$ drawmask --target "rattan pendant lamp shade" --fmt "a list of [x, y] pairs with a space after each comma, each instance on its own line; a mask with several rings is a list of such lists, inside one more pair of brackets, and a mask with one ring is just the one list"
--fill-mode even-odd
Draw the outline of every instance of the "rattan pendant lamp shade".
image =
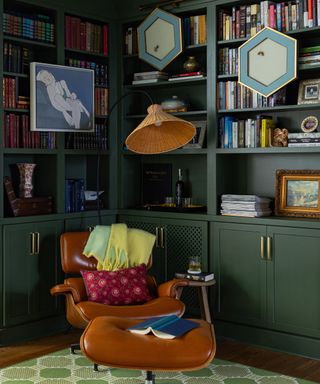
[[156, 104], [153, 104], [148, 107], [148, 115], [126, 139], [126, 145], [128, 149], [134, 152], [142, 154], [156, 154], [173, 150], [181, 147], [191, 141], [196, 132], [195, 126], [190, 122], [186, 121], [163, 111], [160, 105]]

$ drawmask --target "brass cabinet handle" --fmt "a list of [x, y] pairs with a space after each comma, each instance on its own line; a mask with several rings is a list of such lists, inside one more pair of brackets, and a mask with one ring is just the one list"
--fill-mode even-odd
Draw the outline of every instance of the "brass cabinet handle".
[[156, 240], [155, 244], [158, 249], [160, 245], [159, 244], [159, 227], [156, 227], [155, 230]]
[[30, 255], [34, 255], [35, 253], [35, 235], [32, 231], [30, 234], [29, 232], [30, 238]]
[[265, 255], [264, 257], [265, 251], [264, 247], [265, 241], [265, 240], [264, 236], [261, 236], [260, 241], [260, 255], [261, 259], [265, 260]]
[[160, 244], [161, 248], [164, 248], [164, 229], [162, 226], [160, 229]]
[[271, 245], [272, 238], [269, 235], [267, 238], [267, 259], [268, 261], [272, 261], [271, 248], [272, 243]]
[[35, 254], [39, 254], [40, 252], [40, 234], [39, 232], [35, 232], [36, 241], [36, 245]]

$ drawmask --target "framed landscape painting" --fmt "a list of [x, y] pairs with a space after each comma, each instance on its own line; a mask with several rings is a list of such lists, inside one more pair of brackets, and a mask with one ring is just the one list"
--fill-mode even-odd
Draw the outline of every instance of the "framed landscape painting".
[[276, 174], [276, 189], [275, 210], [275, 214], [279, 216], [320, 217], [320, 171], [316, 170], [278, 170]]
[[32, 131], [60, 131], [81, 132], [85, 131], [89, 132], [94, 130], [94, 70], [33, 62], [30, 65], [30, 108], [31, 106], [30, 126]]

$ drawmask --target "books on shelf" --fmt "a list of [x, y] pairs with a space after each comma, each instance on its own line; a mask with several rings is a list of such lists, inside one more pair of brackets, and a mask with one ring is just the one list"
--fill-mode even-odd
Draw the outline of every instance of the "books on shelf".
[[288, 136], [288, 146], [291, 147], [315, 147], [320, 146], [320, 132], [309, 132], [311, 133], [304, 132], [300, 132], [298, 133], [289, 133]]
[[108, 45], [109, 29], [107, 24], [102, 25], [90, 22], [74, 16], [66, 15], [65, 18], [65, 45], [67, 49], [77, 49], [93, 53], [108, 55], [108, 51], [109, 47]]
[[214, 279], [214, 273], [210, 272], [203, 272], [195, 274], [196, 273], [180, 272], [176, 272], [175, 275], [176, 278], [186, 279], [203, 282], [210, 281]]
[[84, 211], [85, 207], [84, 180], [83, 178], [78, 179], [67, 178], [69, 179], [65, 179], [65, 212], [67, 213]]
[[284, 33], [305, 28], [315, 27], [320, 25], [320, 15], [319, 2], [315, 0], [302, 1], [298, 0], [287, 2], [260, 1], [255, 4], [237, 5], [227, 9], [221, 9], [218, 13], [218, 40], [229, 40], [243, 38], [250, 38], [265, 27], [269, 27]]
[[182, 21], [183, 28], [184, 44], [186, 46], [190, 45], [205, 44], [207, 39], [206, 32], [206, 14], [200, 15], [185, 16]]
[[263, 115], [256, 115], [256, 118], [238, 119], [232, 116], [225, 116], [219, 119], [219, 139], [221, 148], [245, 148], [268, 147], [270, 146], [270, 133], [273, 128], [275, 128], [275, 122], [271, 116]]
[[308, 46], [310, 47], [305, 47], [301, 48], [299, 53], [298, 62], [301, 65], [311, 65], [309, 66], [315, 65], [319, 65], [320, 63], [320, 46]]
[[254, 217], [269, 216], [272, 212], [270, 206], [272, 200], [270, 198], [253, 195], [224, 194], [221, 198], [221, 209], [220, 211], [221, 215], [236, 216], [250, 217]]
[[181, 318], [175, 315], [168, 315], [170, 316], [154, 317], [142, 322], [128, 328], [129, 331], [133, 333], [145, 335], [149, 333], [153, 333], [157, 337], [164, 339], [173, 339], [177, 337], [181, 336], [195, 328], [199, 326], [197, 322]]

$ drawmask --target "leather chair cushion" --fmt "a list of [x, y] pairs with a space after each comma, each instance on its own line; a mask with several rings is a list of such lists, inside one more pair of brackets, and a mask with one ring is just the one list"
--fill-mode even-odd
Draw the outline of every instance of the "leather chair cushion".
[[130, 332], [126, 329], [140, 321], [130, 319], [113, 317], [97, 317], [88, 325], [81, 337], [81, 348], [85, 355], [91, 360], [102, 365], [133, 369], [149, 370], [182, 371], [199, 369], [207, 365], [213, 358], [216, 350], [216, 346], [213, 325], [203, 320], [193, 320], [199, 323], [199, 327], [192, 330], [183, 336], [170, 340], [166, 340], [150, 335], [139, 335]]
[[88, 301], [82, 301], [76, 304], [76, 308], [88, 321], [93, 319], [98, 316], [111, 316], [126, 317], [134, 319], [143, 319], [155, 316], [161, 316], [173, 314], [180, 316], [184, 313], [185, 307], [182, 301], [169, 297], [159, 297], [151, 300], [143, 304], [119, 306], [108, 306], [99, 303]]
[[147, 281], [147, 271], [145, 263], [138, 266], [114, 271], [107, 271], [103, 270], [97, 271], [81, 271], [84, 280], [89, 301], [92, 301], [108, 305], [129, 305], [133, 304], [144, 303], [148, 301], [152, 298], [149, 292]]

